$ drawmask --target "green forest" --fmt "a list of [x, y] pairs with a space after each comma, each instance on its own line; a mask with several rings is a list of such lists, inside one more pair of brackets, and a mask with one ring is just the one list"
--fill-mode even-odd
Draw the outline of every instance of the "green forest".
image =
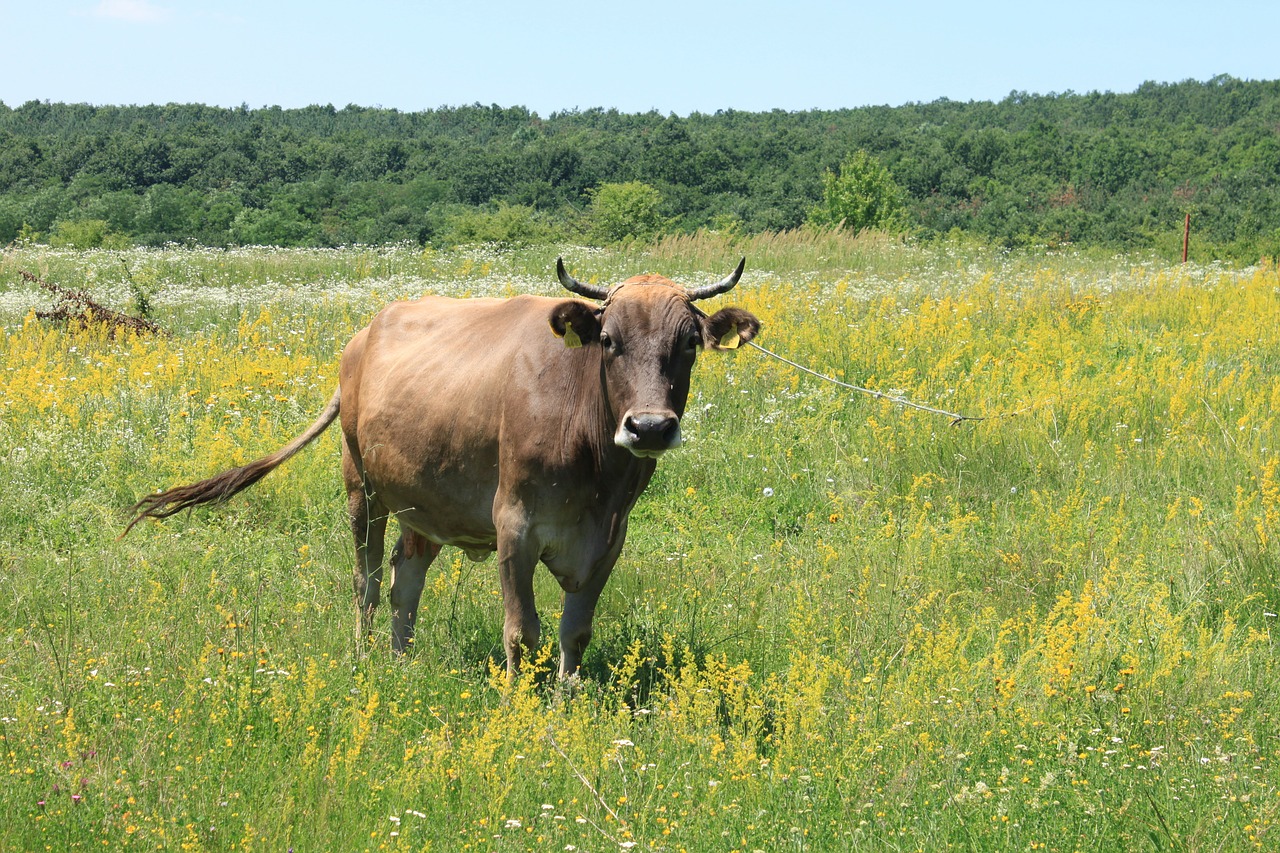
[[[757, 234], [806, 227], [874, 227], [927, 240], [963, 235], [1007, 247], [1076, 245], [1174, 253], [1181, 250], [1184, 216], [1191, 214], [1193, 256], [1250, 262], [1280, 254], [1280, 81], [1247, 81], [1221, 75], [1210, 80], [1144, 84], [1132, 93], [1011, 94], [999, 102], [937, 102], [828, 111], [721, 112], [689, 115], [631, 114], [600, 108], [539, 115], [524, 108], [472, 105], [409, 113], [379, 108], [316, 106], [298, 109], [201, 106], [97, 106], [33, 101], [14, 108], [0, 103], [0, 244], [24, 241], [79, 247], [166, 244], [320, 246], [405, 242], [439, 246], [473, 242], [520, 244], [569, 239], [601, 244], [704, 229]], [[842, 204], [875, 214], [870, 220], [842, 212]]]

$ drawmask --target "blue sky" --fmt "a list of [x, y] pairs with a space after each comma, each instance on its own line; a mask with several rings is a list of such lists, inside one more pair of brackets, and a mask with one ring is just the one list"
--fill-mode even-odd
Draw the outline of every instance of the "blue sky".
[[1280, 28], [1280, 2], [1226, 0], [1143, 2], [910, 2], [654, 0], [638, 3], [566, 0], [415, 2], [404, 0], [0, 0], [0, 27], [7, 51], [0, 77], [0, 100], [13, 108], [29, 100], [102, 104], [188, 103], [296, 107], [314, 104], [381, 106], [410, 111], [472, 103], [526, 106], [544, 116], [564, 109], [599, 107], [688, 115], [692, 111], [834, 108], [936, 100], [999, 100], [1012, 92], [1131, 91], [1147, 80], [1170, 82], [1227, 74], [1244, 79], [1280, 79], [1280, 54], [1272, 43]]

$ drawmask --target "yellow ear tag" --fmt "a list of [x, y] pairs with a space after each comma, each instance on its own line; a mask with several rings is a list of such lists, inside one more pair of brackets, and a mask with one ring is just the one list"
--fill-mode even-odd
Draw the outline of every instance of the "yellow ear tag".
[[737, 349], [741, 342], [741, 339], [736, 326], [720, 338], [718, 343], [721, 348], [728, 349]]
[[565, 344], [568, 348], [580, 348], [583, 344], [581, 339], [571, 324], [566, 323], [565, 332], [563, 336]]

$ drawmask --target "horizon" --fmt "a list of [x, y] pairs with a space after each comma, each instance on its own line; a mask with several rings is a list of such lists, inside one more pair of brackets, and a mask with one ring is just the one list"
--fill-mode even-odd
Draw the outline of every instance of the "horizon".
[[51, 106], [84, 106], [94, 109], [140, 109], [160, 107], [201, 107], [231, 111], [301, 111], [314, 108], [330, 108], [339, 113], [348, 109], [397, 112], [403, 114], [423, 113], [472, 108], [513, 110], [521, 109], [538, 118], [551, 118], [555, 116], [599, 112], [626, 115], [676, 115], [683, 119], [694, 115], [711, 116], [727, 113], [745, 113], [758, 114], [775, 112], [800, 113], [856, 111], [866, 109], [893, 109], [942, 103], [973, 104], [999, 104], [1016, 97], [1024, 97], [1028, 99], [1135, 95], [1145, 86], [1171, 87], [1189, 83], [1207, 85], [1220, 80], [1251, 84], [1280, 83], [1280, 78], [1241, 78], [1226, 72], [1206, 78], [1188, 78], [1180, 80], [1146, 80], [1129, 90], [1050, 91], [1046, 92], [1013, 90], [1001, 97], [962, 100], [941, 96], [930, 101], [909, 101], [897, 104], [869, 104], [847, 107], [793, 109], [785, 110], [778, 108], [754, 110], [728, 108], [711, 111], [695, 110], [684, 115], [656, 110], [625, 111], [616, 107], [598, 105], [557, 110], [544, 114], [523, 104], [505, 104], [476, 102], [445, 104], [408, 110], [383, 105], [348, 103], [340, 106], [332, 102], [289, 106], [274, 104], [251, 105], [246, 102], [236, 105], [216, 104], [192, 101], [178, 101], [138, 103], [93, 103], [81, 101], [28, 100], [20, 104], [11, 104], [0, 98], [0, 106], [14, 111], [33, 103]]
[[763, 0], [686, 2], [655, 0], [640, 10], [568, 0], [552, 0], [535, 8], [509, 0], [459, 6], [404, 0], [370, 0], [357, 10], [332, 0], [277, 0], [267, 5], [246, 0], [0, 0], [0, 21], [22, 41], [57, 45], [55, 57], [13, 61], [0, 82], [0, 101], [12, 108], [32, 101], [99, 106], [194, 104], [231, 109], [352, 105], [411, 113], [474, 104], [518, 106], [540, 116], [596, 109], [684, 116], [722, 112], [806, 112], [951, 102], [998, 102], [1011, 94], [1130, 93], [1146, 82], [1206, 81], [1224, 74], [1243, 81], [1280, 79], [1280, 60], [1270, 51], [1242, 49], [1242, 24], [1256, 34], [1280, 30], [1280, 4], [1264, 7], [1241, 0], [1221, 0], [1210, 16], [1189, 0], [1120, 4], [1083, 0], [1064, 15], [1059, 9], [994, 0], [962, 8], [932, 0], [887, 8], [829, 0], [791, 0], [785, 7]]

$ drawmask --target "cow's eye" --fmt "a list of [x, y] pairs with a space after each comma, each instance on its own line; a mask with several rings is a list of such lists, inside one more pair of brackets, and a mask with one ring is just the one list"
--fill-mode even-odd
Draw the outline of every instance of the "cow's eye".
[[612, 337], [606, 332], [602, 330], [599, 335], [599, 339], [602, 346], [606, 349], [613, 350], [615, 347]]
[[700, 348], [702, 343], [701, 339], [698, 335], [694, 334], [688, 337], [686, 341], [686, 349], [692, 351], [696, 351]]

